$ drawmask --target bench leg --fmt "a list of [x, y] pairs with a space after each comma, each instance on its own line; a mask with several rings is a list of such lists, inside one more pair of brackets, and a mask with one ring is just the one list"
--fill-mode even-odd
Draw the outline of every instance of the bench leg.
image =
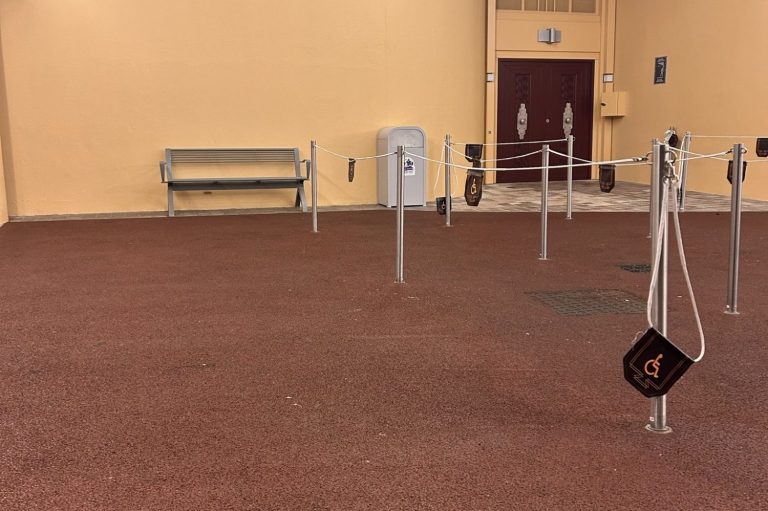
[[297, 207], [301, 206], [303, 212], [307, 212], [307, 203], [303, 183], [297, 186], [297, 191], [295, 205]]
[[173, 190], [169, 185], [167, 191], [168, 214], [169, 217], [173, 217], [174, 215], [173, 191]]

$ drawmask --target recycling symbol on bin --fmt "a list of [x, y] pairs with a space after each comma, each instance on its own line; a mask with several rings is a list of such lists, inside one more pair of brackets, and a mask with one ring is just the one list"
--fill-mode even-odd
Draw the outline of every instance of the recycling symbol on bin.
[[409, 157], [406, 157], [403, 163], [403, 172], [405, 176], [413, 176], [416, 174], [415, 167], [415, 163], [413, 159]]

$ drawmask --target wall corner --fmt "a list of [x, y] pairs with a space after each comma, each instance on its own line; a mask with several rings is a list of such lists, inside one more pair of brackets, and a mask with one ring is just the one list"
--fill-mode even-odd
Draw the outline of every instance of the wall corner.
[[[7, 203], [7, 197], [5, 181], [5, 177], [3, 161], [2, 157], [0, 156], [0, 226], [4, 225], [9, 220]], [[0, 139], [0, 155], [2, 154], [2, 139]]]

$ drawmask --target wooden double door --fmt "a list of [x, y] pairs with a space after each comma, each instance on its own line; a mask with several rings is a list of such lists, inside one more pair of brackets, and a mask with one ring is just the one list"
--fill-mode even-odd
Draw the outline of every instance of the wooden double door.
[[[574, 138], [574, 157], [591, 160], [593, 118], [594, 62], [581, 60], [538, 60], [502, 59], [499, 63], [498, 84], [497, 143], [504, 143], [564, 139], [564, 115], [568, 103], [572, 112], [572, 134]], [[541, 149], [541, 143], [527, 144], [499, 145], [497, 149], [497, 168], [541, 167], [541, 154], [522, 158], [505, 160]], [[538, 181], [542, 178], [539, 170], [496, 172], [496, 182], [515, 182]], [[591, 179], [591, 166], [573, 168], [573, 179]], [[549, 180], [563, 180], [567, 178], [567, 169], [550, 169]], [[562, 141], [548, 144], [552, 150], [565, 154], [567, 150], [567, 143]], [[567, 163], [565, 158], [550, 154], [550, 165], [561, 165]], [[527, 118], [524, 124], [518, 124], [518, 116], [522, 104]], [[523, 125], [526, 129], [521, 139], [520, 129]]]

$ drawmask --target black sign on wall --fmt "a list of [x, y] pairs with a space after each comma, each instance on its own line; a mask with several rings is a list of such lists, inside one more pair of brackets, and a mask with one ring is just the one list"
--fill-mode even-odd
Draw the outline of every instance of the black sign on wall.
[[666, 82], [667, 60], [667, 56], [660, 57], [655, 57], [654, 84], [663, 84]]

